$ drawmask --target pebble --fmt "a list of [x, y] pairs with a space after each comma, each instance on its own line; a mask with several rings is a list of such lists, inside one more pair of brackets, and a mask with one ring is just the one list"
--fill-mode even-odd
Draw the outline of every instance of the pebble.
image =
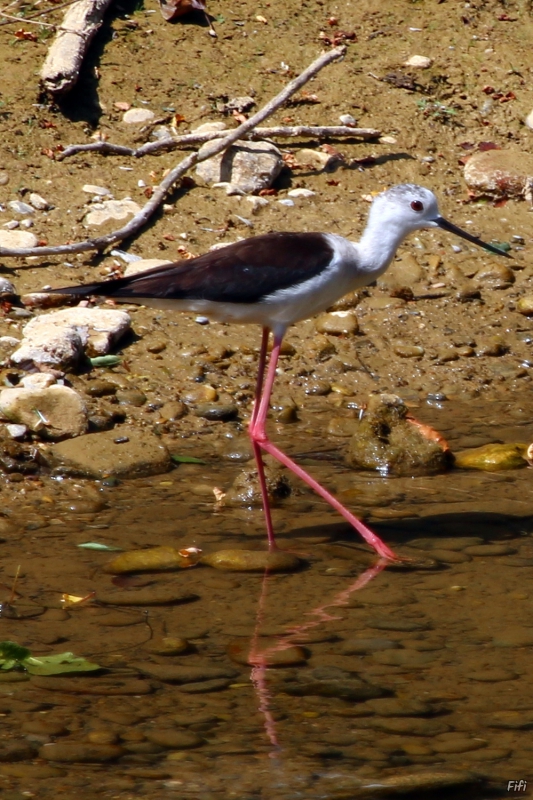
[[305, 663], [309, 657], [307, 651], [303, 647], [296, 645], [288, 645], [275, 639], [270, 640], [262, 638], [258, 641], [257, 645], [251, 646], [249, 638], [232, 640], [226, 647], [226, 651], [231, 660], [237, 663], [251, 666], [258, 665], [269, 667], [286, 667], [297, 666]]
[[416, 736], [428, 736], [432, 737], [450, 730], [450, 726], [446, 723], [440, 720], [434, 719], [422, 719], [415, 717], [387, 717], [385, 718], [372, 719], [370, 722], [371, 727], [387, 733]]
[[225, 421], [233, 419], [238, 415], [238, 408], [235, 404], [229, 403], [199, 403], [196, 407], [194, 411], [195, 416], [214, 421]]
[[393, 350], [395, 354], [402, 358], [420, 358], [425, 354], [425, 350], [422, 346], [409, 344], [401, 341], [398, 341], [393, 344]]
[[8, 208], [13, 212], [23, 215], [29, 214], [33, 214], [35, 209], [30, 205], [21, 201], [15, 200], [7, 203]]
[[74, 763], [105, 763], [119, 758], [124, 753], [124, 749], [120, 746], [115, 744], [95, 744], [88, 742], [63, 742], [59, 743], [45, 744], [39, 751], [39, 757], [47, 761]]
[[146, 647], [148, 651], [161, 656], [171, 656], [180, 655], [190, 650], [190, 643], [185, 639], [174, 637], [167, 636], [160, 638], [155, 638], [150, 641]]
[[533, 315], [533, 294], [527, 294], [518, 299], [516, 306], [516, 310], [520, 313], [525, 316], [529, 316]]
[[509, 545], [503, 544], [484, 544], [465, 548], [464, 552], [468, 555], [485, 557], [502, 556], [510, 555], [516, 553], [516, 549]]
[[53, 207], [49, 202], [37, 193], [33, 192], [29, 194], [29, 202], [34, 209], [45, 211]]
[[85, 216], [83, 221], [86, 226], [99, 226], [109, 221], [116, 220], [121, 220], [139, 213], [141, 209], [137, 203], [128, 198], [121, 200], [107, 200], [94, 204]]
[[120, 554], [103, 566], [103, 572], [111, 574], [123, 574], [131, 572], [171, 570], [190, 567], [195, 563], [193, 554], [168, 546], [157, 547], [128, 551]]
[[533, 129], [533, 110], [526, 116], [525, 121], [525, 123], [528, 128]]
[[6, 430], [10, 437], [14, 439], [19, 439], [24, 438], [28, 430], [27, 426], [22, 424], [6, 424]]
[[527, 466], [526, 455], [527, 446], [520, 444], [491, 444], [463, 451], [455, 454], [455, 467], [462, 469], [472, 469], [488, 471], [496, 471], [512, 469], [523, 468]]
[[377, 638], [369, 638], [351, 639], [344, 642], [341, 647], [341, 653], [345, 655], [353, 655], [366, 654], [385, 650], [396, 649], [400, 647], [399, 643], [393, 640], [375, 637]]
[[318, 333], [334, 335], [353, 335], [357, 333], [359, 329], [358, 321], [356, 315], [350, 310], [339, 311], [324, 313], [319, 315], [315, 322], [315, 327]]
[[122, 119], [123, 122], [129, 124], [142, 124], [150, 121], [155, 118], [155, 114], [152, 110], [144, 108], [131, 108], [124, 113]]
[[28, 231], [10, 230], [0, 230], [0, 247], [11, 248], [9, 249], [28, 248], [35, 248], [38, 244], [38, 240], [36, 235]]
[[256, 551], [229, 549], [207, 554], [200, 559], [202, 563], [220, 570], [261, 572], [267, 569], [269, 573], [280, 572], [292, 572], [298, 570], [303, 564], [302, 560], [295, 555], [285, 551]]
[[187, 666], [167, 664], [157, 664], [150, 662], [134, 663], [134, 667], [144, 674], [162, 681], [180, 684], [187, 684], [204, 682], [221, 679], [228, 680], [238, 677], [240, 673], [232, 667], [217, 667], [209, 665], [204, 665], [200, 666], [196, 665]]
[[308, 198], [316, 195], [315, 191], [305, 188], [296, 188], [288, 191], [288, 197], [304, 198]]
[[429, 622], [388, 618], [382, 619], [368, 619], [366, 623], [368, 627], [383, 630], [391, 630], [408, 632], [423, 631], [431, 629], [431, 625]]
[[0, 186], [8, 185], [9, 181], [9, 174], [5, 171], [1, 170], [3, 171], [0, 171]]
[[357, 119], [350, 114], [343, 114], [339, 116], [339, 121], [340, 121], [342, 125], [350, 126], [353, 127], [357, 125]]
[[372, 654], [373, 659], [376, 663], [391, 666], [403, 667], [410, 669], [418, 669], [423, 668], [437, 659], [437, 655], [431, 652], [421, 652], [416, 650], [402, 649], [395, 650], [379, 651]]
[[116, 391], [116, 399], [120, 405], [130, 405], [134, 407], [142, 407], [147, 401], [146, 395], [141, 391], [132, 387], [131, 389], [120, 389]]
[[474, 153], [468, 160], [464, 168], [464, 178], [469, 188], [482, 195], [512, 197], [523, 197], [528, 188], [529, 181], [533, 175], [533, 154], [523, 151], [495, 150]]
[[528, 711], [524, 712], [511, 710], [493, 712], [487, 719], [486, 724], [491, 727], [515, 730], [529, 730], [533, 728], [533, 711]]
[[86, 184], [82, 186], [82, 191], [90, 194], [98, 196], [102, 196], [111, 195], [110, 190], [104, 187], [98, 185]]
[[492, 264], [488, 267], [480, 270], [475, 277], [475, 283], [481, 288], [485, 288], [496, 290], [503, 290], [508, 288], [515, 283], [515, 276], [513, 271], [507, 266], [503, 264]]
[[124, 272], [124, 276], [128, 277], [170, 263], [168, 259], [150, 258], [148, 259], [137, 259], [134, 261], [129, 263]]
[[216, 389], [212, 386], [208, 384], [201, 384], [185, 391], [181, 393], [180, 399], [185, 403], [192, 405], [208, 402], [209, 403], [217, 400], [218, 396]]
[[155, 585], [138, 589], [122, 590], [106, 589], [98, 591], [97, 596], [98, 602], [108, 605], [131, 606], [143, 606], [175, 604], [189, 602], [197, 599], [197, 595], [185, 589], [181, 589], [174, 584], [165, 584], [159, 585]]
[[430, 57], [418, 55], [413, 55], [405, 62], [405, 66], [422, 69], [426, 69], [430, 67], [432, 63], [432, 59]]
[[200, 746], [205, 742], [202, 738], [193, 732], [170, 729], [162, 729], [146, 732], [146, 737], [149, 741], [166, 749], [175, 750], [182, 750], [195, 748]]

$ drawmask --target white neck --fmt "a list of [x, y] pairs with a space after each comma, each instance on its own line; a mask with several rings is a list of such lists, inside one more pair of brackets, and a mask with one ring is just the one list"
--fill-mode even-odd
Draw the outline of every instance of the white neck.
[[398, 224], [393, 218], [383, 219], [379, 226], [377, 220], [372, 219], [372, 214], [360, 240], [356, 245], [359, 259], [359, 267], [367, 273], [373, 275], [372, 280], [383, 274], [392, 260], [398, 247], [409, 232], [405, 230], [405, 226]]

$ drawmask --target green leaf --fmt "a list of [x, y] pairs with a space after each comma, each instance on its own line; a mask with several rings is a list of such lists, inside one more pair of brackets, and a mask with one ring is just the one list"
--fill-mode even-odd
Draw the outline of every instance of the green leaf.
[[121, 551], [124, 549], [119, 547], [111, 545], [107, 545], [102, 543], [96, 542], [85, 542], [77, 545], [78, 548], [97, 551], [105, 551], [110, 552]]
[[102, 668], [97, 663], [90, 662], [83, 658], [77, 657], [71, 652], [39, 657], [29, 657], [24, 660], [23, 665], [28, 673], [43, 676], [69, 673], [93, 671]]
[[203, 464], [208, 463], [204, 460], [191, 456], [172, 455], [170, 459], [176, 463], [184, 463]]
[[88, 359], [92, 367], [110, 367], [115, 366], [121, 363], [122, 359], [115, 355], [106, 355], [102, 356], [99, 356]]
[[[21, 662], [31, 656], [31, 651], [25, 647], [21, 646], [14, 642], [8, 640], [0, 642], [0, 660], [5, 661], [9, 660], [16, 662]], [[12, 668], [3, 666], [2, 669]]]

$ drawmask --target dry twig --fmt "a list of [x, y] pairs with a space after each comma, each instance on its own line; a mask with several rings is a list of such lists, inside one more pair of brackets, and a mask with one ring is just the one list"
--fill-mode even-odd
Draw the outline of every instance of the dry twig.
[[162, 203], [166, 195], [183, 175], [197, 163], [208, 159], [227, 149], [236, 141], [244, 137], [261, 122], [270, 116], [296, 92], [321, 70], [330, 63], [344, 56], [346, 49], [344, 45], [322, 54], [317, 59], [260, 110], [238, 127], [221, 138], [216, 139], [201, 155], [197, 152], [191, 153], [170, 171], [155, 190], [152, 196], [142, 209], [122, 228], [100, 237], [80, 242], [62, 245], [25, 248], [10, 248], [0, 247], [0, 257], [17, 257], [61, 255], [95, 250], [102, 251], [109, 246], [130, 237], [142, 228]]
[[[228, 130], [207, 132], [183, 134], [178, 136], [172, 135], [157, 141], [149, 142], [137, 148], [133, 148], [104, 141], [70, 145], [56, 155], [56, 160], [60, 161], [81, 152], [97, 152], [104, 155], [113, 154], [139, 158], [149, 154], [153, 154], [199, 144], [226, 136]], [[359, 128], [348, 126], [301, 126], [257, 127], [246, 136], [241, 136], [240, 139], [261, 140], [273, 138], [312, 137], [320, 139], [325, 138], [346, 137], [362, 139], [374, 139], [382, 135], [380, 130], [369, 128]]]

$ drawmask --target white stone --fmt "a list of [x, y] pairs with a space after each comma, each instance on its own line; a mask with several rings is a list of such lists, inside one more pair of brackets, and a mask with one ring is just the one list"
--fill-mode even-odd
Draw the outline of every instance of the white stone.
[[31, 320], [24, 328], [24, 338], [20, 347], [11, 356], [12, 363], [22, 366], [41, 365], [66, 368], [75, 364], [85, 352], [89, 357], [107, 354], [114, 343], [119, 340], [130, 327], [131, 321], [128, 312], [112, 309], [77, 307], [42, 315]]
[[528, 128], [533, 129], [533, 110], [532, 110], [525, 119], [525, 123]]
[[32, 389], [48, 388], [56, 383], [55, 377], [49, 373], [33, 373], [23, 377], [20, 382], [20, 385], [25, 388]]
[[18, 346], [21, 342], [20, 340], [14, 337], [8, 336], [0, 336], [0, 346], [10, 347], [14, 347]]
[[12, 423], [5, 426], [8, 433], [10, 437], [14, 439], [23, 438], [28, 430], [26, 425]]
[[4, 224], [4, 227], [9, 230], [13, 230], [19, 228], [20, 224], [18, 220], [13, 219]]
[[34, 208], [26, 203], [21, 201], [15, 200], [7, 203], [8, 208], [12, 211], [19, 214], [34, 214]]
[[92, 209], [87, 214], [84, 219], [84, 224], [97, 226], [111, 220], [120, 220], [140, 212], [140, 206], [132, 200], [126, 198], [122, 200], [107, 200], [94, 205]]
[[84, 401], [78, 393], [69, 387], [56, 385], [50, 387], [40, 388], [19, 388], [5, 389], [0, 392], [0, 414], [8, 421], [27, 426], [32, 432], [39, 433], [43, 438], [54, 440], [81, 435], [87, 431], [87, 411]]
[[129, 277], [138, 273], [146, 271], [162, 265], [172, 263], [170, 261], [162, 259], [153, 258], [151, 259], [141, 259], [129, 264], [124, 271], [124, 276]]
[[152, 110], [144, 108], [132, 108], [125, 112], [122, 119], [126, 124], [140, 124], [148, 122], [155, 118], [155, 114]]
[[315, 196], [315, 192], [309, 189], [303, 188], [296, 188], [288, 191], [288, 196], [297, 198], [302, 197], [306, 198], [310, 197]]
[[357, 124], [357, 120], [350, 114], [342, 114], [339, 118], [340, 122], [344, 125], [349, 126], [356, 126]]
[[29, 202], [34, 209], [41, 210], [46, 210], [52, 207], [50, 203], [40, 195], [36, 193], [32, 192], [29, 196]]
[[28, 248], [33, 248], [37, 246], [38, 240], [35, 234], [28, 231], [12, 230], [2, 230], [0, 233], [0, 247], [11, 248], [9, 249]]
[[110, 195], [111, 194], [110, 190], [102, 186], [89, 184], [85, 184], [82, 188], [82, 191], [93, 195], [102, 196]]
[[[283, 167], [282, 154], [276, 146], [268, 142], [237, 141], [229, 149], [198, 164], [196, 168], [196, 176], [209, 185], [223, 182], [232, 184], [242, 192], [253, 193], [271, 186]], [[200, 150], [200, 154], [212, 146], [208, 141]]]
[[226, 130], [227, 127], [225, 123], [220, 121], [213, 121], [204, 123], [196, 128], [193, 129], [192, 132], [197, 134], [215, 132]]
[[408, 66], [421, 69], [425, 69], [430, 67], [432, 63], [432, 59], [428, 57], [419, 55], [413, 55], [405, 62], [405, 66]]

